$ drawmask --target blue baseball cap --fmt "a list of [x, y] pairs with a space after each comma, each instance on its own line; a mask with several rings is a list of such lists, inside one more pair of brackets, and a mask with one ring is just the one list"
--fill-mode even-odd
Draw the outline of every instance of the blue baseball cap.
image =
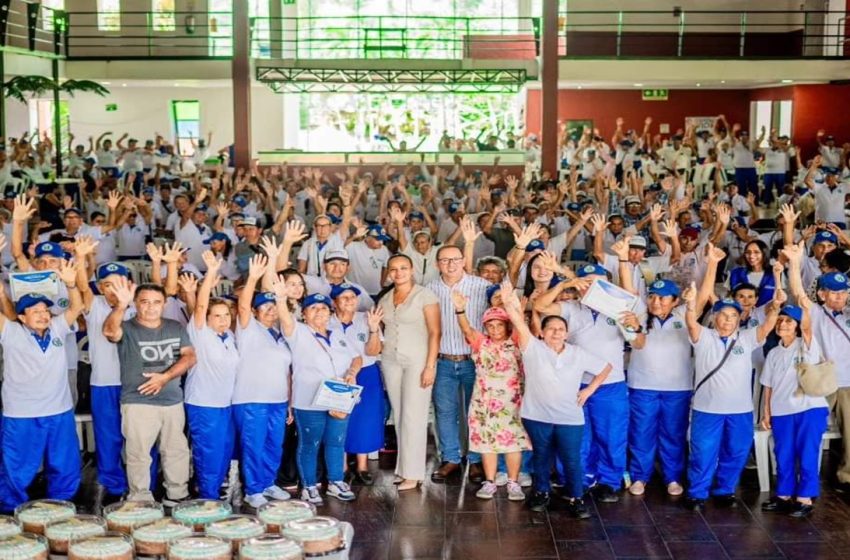
[[540, 239], [535, 239], [528, 243], [525, 249], [526, 252], [531, 252], [540, 250], [541, 251], [545, 249], [545, 245]]
[[51, 242], [42, 242], [37, 245], [35, 249], [35, 257], [50, 256], [58, 258], [63, 258], [65, 253], [59, 244]]
[[80, 217], [84, 216], [83, 215], [82, 211], [78, 208], [74, 207], [71, 207], [66, 209], [65, 208], [63, 216], [67, 216], [70, 213], [76, 214]]
[[836, 235], [832, 232], [823, 230], [817, 233], [814, 238], [813, 244], [816, 244], [824, 242], [827, 242], [838, 245], [838, 240]]
[[793, 319], [798, 323], [802, 322], [803, 312], [802, 308], [798, 306], [792, 305], [786, 305], [782, 307], [778, 315], [784, 315], [789, 317]]
[[155, 189], [152, 187], [147, 187], [142, 190], [142, 194], [147, 194], [154, 195], [155, 193]]
[[318, 293], [314, 293], [307, 296], [303, 301], [301, 305], [302, 310], [305, 310], [310, 307], [314, 305], [319, 305], [319, 304], [327, 306], [329, 310], [333, 310], [332, 300], [327, 296]]
[[207, 212], [209, 207], [205, 204], [201, 203], [196, 206], [194, 211], [197, 212]]
[[680, 290], [677, 284], [673, 281], [662, 279], [658, 279], [649, 286], [648, 293], [663, 296], [667, 296], [680, 297]]
[[596, 264], [589, 264], [580, 268], [577, 272], [577, 276], [580, 278], [586, 277], [592, 275], [607, 276], [607, 272], [605, 268], [600, 265]]
[[244, 197], [240, 196], [237, 196], [233, 198], [232, 202], [239, 206], [241, 208], [243, 208], [247, 206], [248, 202]]
[[424, 220], [425, 218], [424, 214], [422, 212], [416, 211], [412, 211], [414, 212], [410, 212], [409, 217], [411, 219], [417, 219]]
[[33, 293], [23, 295], [16, 303], [15, 306], [15, 311], [17, 315], [23, 314], [25, 310], [40, 303], [44, 303], [49, 308], [54, 305], [53, 301], [43, 294]]
[[387, 234], [384, 228], [381, 225], [377, 224], [368, 227], [366, 236], [374, 238], [380, 240], [378, 241], [387, 242], [391, 240], [391, 239]]
[[255, 294], [252, 300], [252, 308], [256, 309], [261, 306], [268, 303], [275, 303], [276, 305], [277, 300], [275, 294], [271, 292], [262, 292]]
[[729, 298], [724, 298], [719, 300], [714, 304], [712, 308], [712, 312], [716, 313], [727, 307], [735, 309], [739, 314], [742, 312], [742, 306], [738, 302], [733, 299]]
[[342, 222], [342, 218], [334, 214], [328, 214], [327, 216], [331, 223], [335, 225], [337, 225], [341, 223]]
[[130, 277], [130, 272], [128, 268], [122, 264], [115, 262], [108, 262], [99, 266], [96, 271], [96, 279], [99, 281], [111, 275], [117, 275], [126, 277]]
[[850, 280], [846, 274], [839, 272], [830, 272], [819, 277], [818, 282], [818, 289], [821, 289], [829, 291], [844, 291], [850, 289]]
[[501, 284], [493, 284], [488, 286], [486, 290], [486, 300], [489, 305], [492, 298], [497, 292], [501, 291]]
[[331, 286], [330, 297], [332, 299], [336, 299], [338, 296], [347, 291], [351, 291], [357, 296], [361, 295], [361, 291], [358, 287], [353, 284], [346, 282], [342, 283]]
[[581, 210], [582, 205], [576, 202], [575, 202], [568, 203], [567, 208], [570, 211], [576, 212]]
[[453, 202], [449, 204], [448, 208], [449, 214], [453, 214], [457, 212], [462, 209], [461, 203]]
[[214, 241], [225, 241], [229, 240], [229, 236], [222, 232], [216, 232], [209, 238], [203, 241], [204, 244], [210, 244]]

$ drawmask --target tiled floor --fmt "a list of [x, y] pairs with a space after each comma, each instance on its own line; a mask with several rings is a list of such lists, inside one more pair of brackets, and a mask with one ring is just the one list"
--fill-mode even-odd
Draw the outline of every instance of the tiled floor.
[[[446, 485], [426, 483], [421, 490], [399, 494], [392, 482], [392, 466], [382, 461], [369, 464], [377, 473], [374, 487], [355, 487], [358, 499], [348, 504], [329, 499], [319, 512], [352, 522], [356, 530], [351, 560], [392, 560], [404, 558], [432, 559], [491, 560], [514, 558], [550, 558], [596, 560], [615, 558], [667, 558], [693, 560], [759, 559], [825, 560], [850, 558], [850, 497], [834, 492], [826, 480], [813, 517], [801, 520], [761, 513], [758, 506], [768, 495], [758, 493], [755, 470], [745, 471], [738, 508], [721, 510], [709, 507], [703, 514], [686, 511], [666, 496], [660, 485], [650, 485], [645, 496], [637, 498], [624, 493], [620, 503], [592, 505], [593, 518], [582, 522], [572, 519], [557, 498], [548, 513], [531, 513], [522, 503], [510, 502], [502, 497], [486, 502], [473, 496], [478, 486], [463, 484], [459, 476]], [[93, 468], [87, 468], [84, 496], [92, 486]], [[830, 459], [824, 464], [824, 474], [835, 470]]]
[[[826, 482], [813, 517], [801, 520], [761, 513], [758, 506], [767, 496], [758, 494], [755, 471], [745, 471], [739, 507], [729, 510], [708, 509], [702, 514], [687, 511], [668, 498], [660, 486], [651, 485], [646, 495], [638, 498], [625, 494], [619, 504], [597, 504], [593, 506], [593, 518], [586, 521], [574, 521], [557, 500], [549, 513], [532, 513], [521, 503], [509, 502], [504, 497], [489, 501], [475, 499], [475, 486], [462, 485], [460, 478], [447, 485], [426, 484], [421, 491], [399, 494], [392, 485], [391, 471], [382, 469], [374, 487], [358, 489], [358, 500], [352, 504], [329, 503], [323, 511], [354, 523], [356, 535], [351, 559], [390, 560], [402, 558], [445, 558], [494, 560], [512, 558], [583, 558], [589, 560], [616, 558], [668, 558], [694, 560], [712, 560], [758, 558], [783, 558], [797, 560], [850, 558], [850, 497], [835, 493]], [[824, 473], [832, 468], [826, 463]]]

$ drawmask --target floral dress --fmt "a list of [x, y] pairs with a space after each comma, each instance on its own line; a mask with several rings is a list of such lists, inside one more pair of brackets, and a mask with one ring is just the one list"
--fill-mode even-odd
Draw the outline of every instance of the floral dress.
[[516, 340], [511, 338], [500, 343], [494, 341], [480, 333], [476, 333], [474, 338], [470, 343], [476, 368], [476, 378], [468, 414], [470, 450], [481, 453], [509, 453], [531, 449], [530, 441], [521, 421], [520, 413], [523, 388], [523, 369], [520, 350]]

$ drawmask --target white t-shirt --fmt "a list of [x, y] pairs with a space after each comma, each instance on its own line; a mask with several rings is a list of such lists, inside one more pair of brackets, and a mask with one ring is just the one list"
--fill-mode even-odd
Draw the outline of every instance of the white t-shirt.
[[49, 416], [63, 413], [71, 410], [73, 406], [68, 379], [68, 363], [64, 346], [67, 342], [68, 335], [76, 331], [76, 325], [69, 325], [63, 315], [52, 318], [48, 331], [51, 339], [45, 351], [41, 349], [32, 332], [28, 328], [17, 322], [6, 319], [0, 332], [0, 339], [4, 352], [4, 378], [2, 387], [3, 416], [17, 418], [32, 418]]
[[206, 325], [200, 329], [196, 328], [194, 320], [190, 320], [187, 326], [188, 334], [196, 353], [197, 362], [189, 371], [185, 382], [184, 393], [184, 401], [191, 405], [222, 408], [230, 406], [234, 390], [237, 371], [240, 359], [233, 333], [227, 330], [223, 339], [217, 335], [213, 329]]
[[815, 184], [813, 192], [815, 199], [815, 219], [827, 222], [833, 222], [847, 224], [847, 219], [844, 210], [844, 201], [849, 188], [847, 184], [838, 184], [832, 190], [825, 184]]
[[179, 227], [179, 221], [175, 231], [175, 240], [181, 242], [184, 249], [190, 249], [187, 254], [188, 262], [192, 264], [202, 271], [206, 271], [206, 265], [203, 261], [202, 254], [209, 247], [203, 242], [213, 236], [213, 231], [205, 224], [197, 226], [190, 218], [182, 228]]
[[117, 252], [119, 256], [139, 258], [146, 255], [145, 238], [149, 229], [146, 223], [141, 224], [137, 223], [134, 225], [124, 224], [117, 232], [116, 236], [118, 244]]
[[788, 169], [788, 157], [786, 151], [770, 149], [765, 152], [765, 174], [784, 174]]
[[232, 400], [232, 404], [259, 403], [286, 403], [289, 399], [289, 372], [293, 354], [282, 336], [275, 336], [252, 316], [247, 326], [244, 330], [237, 322], [237, 340], [240, 358]]
[[413, 262], [414, 275], [416, 284], [425, 285], [439, 278], [439, 270], [436, 265], [437, 254], [439, 247], [433, 246], [423, 255], [416, 250], [411, 243], [406, 246], [406, 248], [400, 252], [410, 257]]
[[[633, 286], [638, 294], [645, 294], [647, 287], [647, 279], [644, 278], [645, 274], [652, 274], [650, 281], [654, 281], [659, 275], [670, 270], [670, 258], [671, 248], [668, 244], [667, 252], [663, 255], [648, 257], [644, 258], [639, 265], [635, 265], [630, 262], [626, 265], [631, 269]], [[606, 254], [603, 267], [612, 274], [612, 282], [619, 285], [620, 281], [619, 276], [619, 260], [616, 255]]]
[[[561, 303], [561, 316], [568, 322], [568, 342], [579, 346], [600, 359], [612, 365], [612, 370], [604, 384], [610, 384], [624, 381], [624, 338], [614, 319], [598, 314], [587, 307], [573, 301]], [[592, 380], [592, 375], [599, 371], [585, 370], [586, 376], [583, 382], [588, 383]]]
[[685, 320], [685, 305], [674, 308], [663, 324], [657, 317], [653, 317], [651, 328], [647, 331], [645, 347], [641, 349], [632, 348], [627, 381], [629, 388], [659, 391], [688, 391], [693, 389], [693, 374], [694, 368], [691, 356], [691, 346]]
[[839, 387], [850, 387], [850, 343], [841, 331], [850, 337], [850, 316], [846, 311], [832, 317], [838, 325], [834, 324], [826, 313], [833, 315], [831, 311], [822, 306], [813, 306], [811, 310], [811, 317], [814, 335], [825, 357], [835, 363], [836, 369], [836, 375]]
[[[91, 386], [121, 386], [119, 359], [116, 345], [108, 340], [103, 334], [103, 325], [112, 310], [105, 297], [101, 295], [94, 295], [90, 310], [85, 315], [89, 345], [89, 355], [91, 366]], [[135, 316], [135, 309], [131, 307], [125, 311], [123, 321], [131, 319]]]
[[320, 246], [318, 240], [313, 236], [306, 240], [302, 245], [297, 256], [297, 261], [307, 261], [306, 274], [318, 276], [324, 276], [324, 271], [322, 266], [324, 254], [328, 251], [334, 251], [345, 250], [344, 242], [339, 232], [335, 232]]
[[583, 410], [577, 403], [578, 393], [583, 379], [588, 372], [593, 376], [601, 372], [607, 365], [606, 361], [573, 344], [567, 344], [559, 355], [539, 339], [531, 338], [522, 356], [525, 375], [525, 385], [521, 409], [521, 417], [531, 420], [564, 425], [581, 425], [585, 424]]
[[364, 241], [351, 242], [346, 248], [350, 261], [349, 276], [352, 280], [365, 288], [368, 294], [375, 295], [382, 290], [381, 281], [382, 274], [391, 255], [388, 249], [383, 245], [377, 249], [370, 249]]
[[378, 356], [367, 356], [365, 352], [365, 347], [370, 335], [366, 314], [362, 312], [358, 312], [354, 315], [352, 323], [345, 327], [335, 315], [331, 317], [328, 329], [337, 330], [343, 333], [347, 342], [362, 356], [363, 362], [362, 367], [367, 367], [376, 363]]
[[[331, 289], [331, 285], [325, 278], [311, 275], [304, 275], [306, 294], [313, 294], [318, 293], [326, 296], [330, 296]], [[374, 307], [374, 301], [363, 286], [345, 279], [345, 283], [351, 284], [360, 290], [360, 294], [358, 297], [358, 311], [368, 311]]]
[[719, 364], [727, 348], [727, 343], [731, 343], [735, 338], [735, 345], [724, 364], [694, 395], [693, 409], [698, 411], [717, 414], [732, 414], [753, 412], [752, 385], [753, 351], [762, 346], [765, 341], [757, 342], [757, 329], [738, 330], [725, 344], [715, 329], [702, 328], [699, 340], [692, 344], [694, 349], [696, 374], [695, 387]]
[[751, 149], [740, 141], [735, 143], [732, 148], [733, 164], [736, 169], [751, 168], [755, 167], [754, 157]]
[[98, 167], [103, 168], [112, 168], [117, 167], [118, 150], [97, 150], [95, 154], [97, 162]]
[[285, 338], [292, 350], [293, 386], [292, 407], [301, 410], [326, 410], [325, 408], [313, 406], [312, 402], [323, 381], [343, 378], [353, 359], [360, 355], [358, 350], [349, 343], [341, 330], [328, 330], [328, 340], [323, 339], [303, 323], [296, 323], [294, 332]]
[[[761, 377], [761, 385], [772, 388], [770, 404], [772, 416], [780, 416], [793, 414], [816, 408], [829, 408], [825, 397], [811, 397], [804, 394], [796, 395], [798, 385], [796, 365], [800, 363], [802, 339], [798, 337], [787, 349], [780, 343], [768, 353]], [[817, 340], [813, 337], [811, 345], [802, 352], [803, 363], [816, 364], [821, 361], [821, 352]]]

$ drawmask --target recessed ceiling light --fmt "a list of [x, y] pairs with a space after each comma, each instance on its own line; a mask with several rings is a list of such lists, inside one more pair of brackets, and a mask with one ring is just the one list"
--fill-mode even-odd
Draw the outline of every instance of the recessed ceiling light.
[[100, 83], [103, 85], [110, 85], [111, 83], [112, 82], [104, 81]]
[[180, 84], [175, 82], [174, 85], [174, 87], [179, 87], [180, 85]]
[[786, 84], [794, 83], [793, 82], [793, 80], [789, 79], [785, 79], [781, 80], [781, 83]]
[[125, 87], [128, 85], [125, 83], [120, 84], [123, 86], [121, 87]]
[[579, 86], [578, 84], [577, 89], [581, 89], [584, 87], [580, 85]]
[[644, 84], [640, 83], [634, 83], [633, 86], [636, 87], [643, 87]]
[[701, 87], [701, 84], [700, 83], [696, 83], [696, 87]]
[[722, 81], [719, 83], [724, 84], [727, 82], [725, 80], [720, 80]]

